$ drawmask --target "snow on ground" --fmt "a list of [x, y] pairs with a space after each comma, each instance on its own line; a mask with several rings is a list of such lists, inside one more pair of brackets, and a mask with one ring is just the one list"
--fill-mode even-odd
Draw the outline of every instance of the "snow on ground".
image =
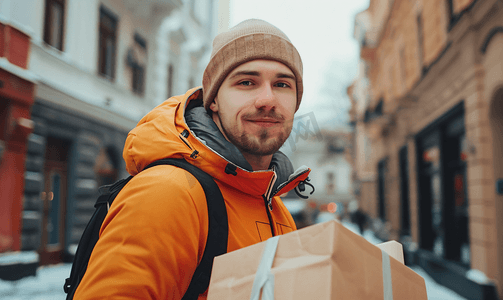
[[[63, 290], [64, 279], [70, 275], [71, 264], [58, 264], [58, 265], [42, 267], [38, 269], [36, 277], [29, 277], [13, 282], [0, 280], [0, 299], [5, 300], [63, 300], [67, 297]], [[428, 297], [429, 300], [460, 300], [467, 299], [460, 296], [451, 290], [444, 287], [438, 284], [421, 268], [415, 266], [411, 268], [425, 279]], [[371, 231], [367, 230], [363, 236], [370, 242], [374, 244], [382, 242], [375, 237]], [[358, 227], [351, 223], [343, 222], [344, 225], [355, 233], [359, 234]]]
[[41, 267], [37, 270], [37, 277], [27, 277], [17, 281], [4, 281], [0, 280], [0, 299], [5, 300], [63, 300], [67, 297], [63, 290], [63, 286], [65, 279], [69, 276], [71, 268], [71, 264], [59, 264], [57, 265]]
[[427, 290], [428, 300], [466, 300], [466, 299], [453, 291], [437, 283], [421, 268], [417, 266], [412, 266], [414, 267], [410, 268], [420, 275], [425, 279], [426, 288]]

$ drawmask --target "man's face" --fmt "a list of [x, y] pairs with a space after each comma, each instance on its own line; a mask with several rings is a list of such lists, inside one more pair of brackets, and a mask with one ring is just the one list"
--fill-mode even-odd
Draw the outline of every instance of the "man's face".
[[253, 60], [237, 67], [228, 75], [220, 87], [216, 97], [210, 107], [213, 112], [213, 119], [226, 138], [243, 152], [253, 155], [264, 156], [273, 154], [281, 147], [288, 137], [292, 128], [297, 98], [295, 77], [292, 71], [281, 63], [269, 60]]

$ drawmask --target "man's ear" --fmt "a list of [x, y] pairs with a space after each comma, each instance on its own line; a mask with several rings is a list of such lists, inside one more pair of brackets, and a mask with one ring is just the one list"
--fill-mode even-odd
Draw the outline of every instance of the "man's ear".
[[217, 97], [215, 97], [211, 103], [209, 107], [209, 109], [213, 112], [218, 112], [218, 104]]

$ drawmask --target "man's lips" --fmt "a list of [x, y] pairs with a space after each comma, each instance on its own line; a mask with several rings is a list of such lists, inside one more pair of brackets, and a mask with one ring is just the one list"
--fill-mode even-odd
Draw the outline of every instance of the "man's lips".
[[275, 119], [269, 118], [261, 118], [257, 119], [247, 119], [246, 121], [250, 122], [256, 125], [264, 127], [271, 127], [273, 126], [281, 123], [280, 121]]

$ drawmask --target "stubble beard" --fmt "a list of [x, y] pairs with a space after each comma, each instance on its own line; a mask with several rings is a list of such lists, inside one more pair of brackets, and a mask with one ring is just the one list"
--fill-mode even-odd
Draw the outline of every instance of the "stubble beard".
[[223, 123], [221, 125], [225, 135], [230, 141], [234, 145], [241, 151], [251, 155], [262, 156], [272, 155], [278, 151], [287, 139], [291, 131], [292, 127], [284, 123], [283, 123], [286, 128], [275, 138], [272, 137], [269, 129], [264, 128], [260, 130], [257, 136], [243, 132], [240, 134], [235, 132], [236, 128], [232, 128], [231, 130], [227, 130]]

